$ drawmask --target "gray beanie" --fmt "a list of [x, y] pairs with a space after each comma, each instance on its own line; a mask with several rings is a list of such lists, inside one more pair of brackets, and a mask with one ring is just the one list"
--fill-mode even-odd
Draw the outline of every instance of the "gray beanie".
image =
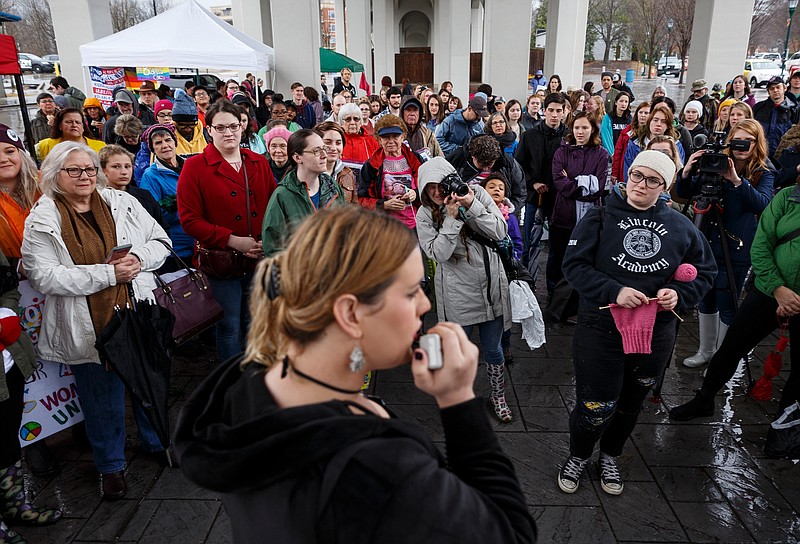
[[676, 166], [673, 160], [665, 154], [656, 150], [646, 150], [639, 153], [629, 168], [628, 173], [637, 166], [649, 168], [657, 172], [666, 183], [666, 190], [670, 190], [669, 189], [674, 180], [676, 172]]
[[418, 170], [418, 180], [420, 191], [425, 191], [425, 186], [429, 183], [440, 183], [448, 175], [456, 172], [455, 168], [443, 157], [437, 156], [423, 163]]

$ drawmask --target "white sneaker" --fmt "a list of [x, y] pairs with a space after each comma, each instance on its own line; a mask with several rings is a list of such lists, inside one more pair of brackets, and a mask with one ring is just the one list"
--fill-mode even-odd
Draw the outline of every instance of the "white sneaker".
[[598, 461], [598, 467], [600, 474], [601, 487], [607, 494], [614, 495], [621, 495], [624, 486], [620, 475], [615, 457], [610, 456], [601, 452]]
[[580, 459], [571, 455], [564, 464], [558, 475], [558, 484], [560, 489], [566, 493], [573, 493], [579, 488], [580, 479], [589, 460], [590, 459]]

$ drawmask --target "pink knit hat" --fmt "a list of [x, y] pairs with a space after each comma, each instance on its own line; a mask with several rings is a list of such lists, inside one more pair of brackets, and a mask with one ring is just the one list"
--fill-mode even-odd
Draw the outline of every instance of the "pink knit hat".
[[648, 304], [643, 304], [634, 308], [627, 308], [614, 304], [610, 305], [610, 310], [615, 321], [616, 326], [622, 338], [624, 354], [651, 354], [652, 336], [657, 312], [660, 307], [654, 300]]
[[284, 139], [288, 143], [289, 139], [292, 134], [288, 129], [282, 126], [276, 126], [263, 134], [263, 138], [268, 149], [270, 144], [271, 140], [277, 137]]

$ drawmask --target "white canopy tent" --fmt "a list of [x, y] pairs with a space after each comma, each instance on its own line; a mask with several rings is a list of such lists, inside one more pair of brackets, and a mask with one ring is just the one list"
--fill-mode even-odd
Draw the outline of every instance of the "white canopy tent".
[[176, 68], [208, 68], [231, 69], [274, 72], [275, 62], [274, 49], [250, 37], [219, 18], [194, 0], [188, 0], [148, 20], [122, 31], [79, 47], [82, 65], [103, 67], [112, 66], [164, 66]]

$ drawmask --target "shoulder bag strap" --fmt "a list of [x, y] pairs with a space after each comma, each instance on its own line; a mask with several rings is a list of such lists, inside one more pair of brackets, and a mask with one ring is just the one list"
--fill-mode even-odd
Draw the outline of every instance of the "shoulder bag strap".
[[786, 234], [776, 241], [775, 247], [779, 246], [790, 241], [800, 237], [800, 227]]
[[246, 192], [245, 196], [246, 198], [246, 208], [247, 220], [248, 236], [252, 237], [251, 218], [250, 200], [250, 196], [249, 179], [246, 166], [246, 157], [242, 154], [242, 166], [244, 177]]

